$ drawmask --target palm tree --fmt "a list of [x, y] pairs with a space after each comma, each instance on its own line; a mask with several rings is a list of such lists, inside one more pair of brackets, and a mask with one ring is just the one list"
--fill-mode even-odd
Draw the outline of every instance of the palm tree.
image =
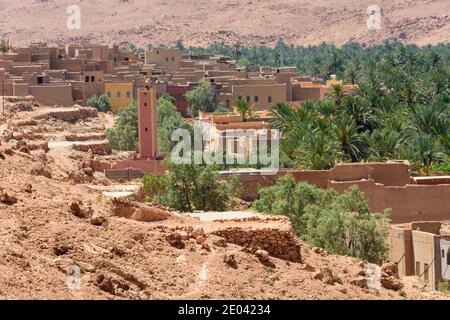
[[370, 137], [369, 150], [371, 160], [383, 161], [391, 159], [398, 159], [404, 144], [404, 138], [402, 133], [389, 128], [383, 128], [374, 130]]
[[316, 129], [311, 132], [303, 141], [295, 153], [295, 158], [300, 167], [316, 170], [325, 170], [333, 167], [336, 159], [339, 155], [338, 147], [333, 139], [323, 131]]
[[358, 133], [358, 128], [356, 122], [346, 117], [338, 117], [333, 123], [334, 134], [336, 139], [340, 146], [343, 155], [350, 158], [352, 162], [357, 162], [364, 158], [368, 154], [368, 150], [367, 135]]
[[378, 126], [378, 120], [374, 110], [370, 108], [367, 100], [361, 97], [357, 96], [346, 96], [342, 102], [342, 112], [349, 117], [355, 121], [358, 127], [358, 132], [371, 131]]
[[432, 172], [432, 168], [435, 164], [446, 161], [446, 155], [443, 147], [435, 138], [430, 135], [419, 135], [414, 142], [410, 147], [411, 152], [412, 156], [411, 157], [419, 168], [419, 173], [422, 175], [428, 175]]
[[343, 86], [340, 84], [333, 84], [332, 87], [331, 92], [327, 93], [327, 97], [328, 97], [334, 101], [336, 107], [339, 108], [343, 99], [345, 96], [345, 94], [343, 90]]
[[236, 104], [236, 109], [241, 115], [244, 123], [245, 122], [252, 116], [253, 111], [251, 106], [247, 100], [241, 99], [242, 100], [238, 100]]

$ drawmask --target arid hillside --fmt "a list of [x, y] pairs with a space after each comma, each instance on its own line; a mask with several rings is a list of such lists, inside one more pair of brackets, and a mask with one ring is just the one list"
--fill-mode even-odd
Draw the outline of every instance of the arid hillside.
[[[398, 279], [392, 265], [376, 269], [381, 278], [379, 289], [368, 285], [373, 266], [354, 258], [329, 254], [325, 250], [309, 246], [293, 235], [289, 219], [280, 216], [256, 215], [238, 220], [214, 221], [200, 219], [166, 208], [128, 199], [117, 199], [121, 191], [132, 190], [132, 181], [124, 184], [108, 180], [102, 172], [113, 160], [125, 155], [111, 153], [103, 138], [103, 131], [112, 124], [111, 114], [98, 114], [93, 108], [50, 108], [24, 98], [6, 101], [6, 117], [0, 116], [0, 299], [406, 299], [449, 299], [441, 293], [423, 292], [420, 284], [412, 278]], [[279, 250], [289, 249], [286, 256], [279, 256]], [[252, 250], [261, 245], [268, 250]], [[218, 213], [203, 213], [212, 216]], [[134, 193], [137, 200], [139, 192]]]
[[[357, 41], [367, 44], [377, 43], [390, 38], [421, 45], [448, 41], [450, 37], [450, 9], [447, 0], [380, 0], [375, 3], [381, 8], [381, 30], [369, 30], [366, 23], [368, 17], [367, 8], [375, 2], [371, 0], [218, 0], [213, 2], [206, 0], [95, 0], [88, 1], [61, 0], [0, 0], [0, 37], [8, 37], [14, 45], [25, 45], [35, 41], [44, 41], [61, 44], [71, 40], [77, 41], [83, 39], [109, 44], [114, 42], [121, 43], [131, 42], [141, 46], [151, 43], [156, 44], [172, 44], [180, 38], [186, 45], [205, 46], [215, 41], [240, 42], [244, 44], [261, 44], [272, 45], [280, 38], [289, 43], [306, 45], [319, 43], [325, 41], [340, 45], [349, 41]], [[69, 30], [66, 25], [69, 15], [66, 11], [69, 5], [79, 5], [81, 12], [81, 30]]]

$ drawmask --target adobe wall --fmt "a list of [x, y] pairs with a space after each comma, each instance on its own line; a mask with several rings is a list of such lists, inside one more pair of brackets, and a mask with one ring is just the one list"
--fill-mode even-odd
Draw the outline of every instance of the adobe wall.
[[444, 239], [440, 239], [441, 259], [441, 278], [444, 279], [450, 280], [450, 264], [447, 264], [447, 255], [449, 255], [450, 249], [450, 241]]
[[389, 260], [394, 263], [398, 264], [398, 272], [401, 277], [414, 275], [414, 255], [412, 239], [412, 231], [401, 227], [395, 226], [390, 227], [389, 240]]
[[386, 208], [391, 208], [392, 212], [390, 217], [393, 223], [405, 223], [413, 221], [439, 221], [450, 220], [450, 185], [438, 185], [434, 186], [424, 185], [407, 185], [403, 187], [386, 187], [371, 180], [365, 181], [339, 182], [330, 181], [328, 186], [339, 192], [343, 192], [353, 185], [356, 185], [364, 194], [372, 211], [382, 212]]
[[372, 179], [377, 183], [383, 184], [385, 186], [404, 186], [410, 183], [410, 179], [409, 164], [406, 162], [388, 162], [384, 163], [366, 163], [344, 164], [338, 165], [331, 169], [329, 179], [337, 181], [355, 181], [365, 179]]
[[[439, 236], [429, 233], [412, 230], [412, 237], [414, 252], [414, 259], [415, 273], [426, 285], [426, 289], [430, 290], [434, 290], [440, 279], [440, 268], [439, 243], [440, 241]], [[428, 274], [428, 280], [426, 280], [427, 272]]]
[[410, 183], [411, 179], [410, 175], [409, 164], [406, 162], [390, 162], [386, 163], [371, 163], [367, 164], [371, 169], [371, 177], [376, 183], [381, 183], [385, 186], [404, 186]]
[[393, 209], [392, 216], [393, 222], [429, 221], [441, 221], [450, 220], [450, 185], [408, 185], [405, 187], [385, 187], [384, 198], [386, 207]]
[[[297, 182], [303, 181], [322, 188], [332, 188], [339, 192], [343, 192], [353, 185], [357, 186], [365, 195], [371, 211], [382, 212], [386, 208], [392, 208], [391, 219], [393, 223], [405, 223], [413, 221], [439, 221], [450, 220], [450, 185], [423, 185], [409, 184], [409, 171], [407, 163], [394, 163], [366, 164], [348, 164], [338, 165], [330, 170], [281, 170], [274, 176], [265, 176], [258, 173], [239, 173], [244, 192], [242, 198], [246, 200], [253, 200], [257, 198], [259, 188], [274, 185], [277, 179], [286, 174], [292, 174]], [[222, 174], [223, 179], [232, 173]]]
[[61, 105], [68, 106], [73, 104], [72, 88], [71, 84], [62, 84], [60, 85], [49, 85], [29, 86], [29, 94], [34, 96], [36, 100], [43, 104], [48, 105]]
[[[258, 195], [257, 186], [265, 187], [273, 185], [277, 179], [286, 174], [291, 174], [297, 182], [306, 182], [321, 188], [326, 188], [330, 187], [329, 180], [348, 183], [342, 185], [341, 189], [337, 184], [336, 188], [343, 191], [353, 184], [353, 181], [373, 179], [377, 183], [384, 184], [388, 186], [404, 186], [410, 182], [408, 164], [392, 162], [394, 163], [368, 163], [346, 164], [340, 164], [329, 170], [309, 170], [287, 169], [280, 169], [276, 175], [272, 176], [261, 175], [257, 173], [241, 173], [237, 172], [240, 176], [245, 191], [244, 198], [249, 199], [255, 199]], [[381, 194], [372, 195], [374, 207], [382, 198]], [[366, 186], [365, 189], [372, 192], [372, 186]], [[382, 188], [374, 188], [378, 189], [378, 193], [382, 193]], [[378, 207], [383, 209], [382, 203]], [[365, 183], [360, 182], [361, 186]]]
[[161, 160], [153, 159], [131, 159], [119, 161], [114, 165], [113, 169], [128, 170], [129, 168], [138, 169], [143, 172], [147, 173], [158, 174], [163, 174], [166, 170]]
[[440, 230], [443, 224], [439, 221], [417, 221], [419, 222], [414, 222], [405, 224], [405, 228], [417, 231], [420, 231], [433, 234], [438, 235], [440, 234]]

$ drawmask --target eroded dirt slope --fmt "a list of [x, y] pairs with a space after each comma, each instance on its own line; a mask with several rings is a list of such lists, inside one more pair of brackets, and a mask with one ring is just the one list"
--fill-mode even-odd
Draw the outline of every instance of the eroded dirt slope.
[[[405, 296], [412, 299], [427, 299], [446, 298], [442, 295], [421, 292], [418, 284], [404, 283], [403, 291], [367, 289], [359, 282], [367, 271], [368, 265], [353, 258], [332, 255], [301, 242], [301, 261], [290, 261], [250, 250], [216, 235], [217, 231], [232, 228], [243, 228], [247, 230], [289, 230], [289, 223], [284, 219], [275, 217], [218, 222], [200, 221], [177, 212], [154, 206], [148, 206], [131, 201], [113, 201], [104, 196], [100, 190], [114, 184], [102, 175], [100, 168], [121, 155], [95, 154], [61, 147], [63, 138], [70, 134], [70, 140], [101, 137], [101, 133], [110, 121], [88, 109], [79, 110], [75, 113], [53, 110], [34, 104], [32, 111], [23, 111], [23, 101], [7, 103], [7, 119], [0, 119], [0, 284], [0, 299], [287, 299], [401, 299]], [[67, 287], [68, 268], [80, 268], [81, 283], [78, 289], [72, 290]], [[12, 109], [16, 110], [13, 117], [9, 116]]]

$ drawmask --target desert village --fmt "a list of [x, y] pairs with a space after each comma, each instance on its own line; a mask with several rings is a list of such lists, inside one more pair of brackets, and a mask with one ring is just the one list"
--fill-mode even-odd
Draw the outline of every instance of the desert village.
[[[274, 185], [276, 179], [287, 174], [321, 188], [330, 188], [342, 193], [353, 184], [363, 191], [371, 210], [379, 212], [391, 208], [391, 221], [389, 261], [380, 269], [381, 287], [376, 290], [367, 285], [367, 264], [348, 257], [333, 256], [322, 249], [312, 247], [293, 236], [288, 218], [246, 212], [223, 214], [185, 214], [153, 204], [146, 205], [128, 200], [128, 196], [142, 197], [142, 191], [136, 179], [146, 174], [164, 174], [163, 158], [157, 151], [156, 99], [165, 93], [174, 97], [177, 111], [188, 119], [188, 103], [185, 94], [204, 81], [211, 84], [216, 102], [231, 110], [227, 114], [200, 113], [198, 119], [211, 134], [210, 148], [214, 150], [216, 143], [228, 129], [271, 130], [269, 109], [279, 102], [300, 106], [305, 101], [322, 99], [339, 80], [334, 77], [329, 81], [299, 74], [295, 68], [241, 67], [225, 56], [183, 54], [177, 49], [155, 48], [142, 54], [126, 52], [114, 47], [84, 43], [53, 47], [38, 43], [0, 56], [0, 84], [3, 116], [0, 122], [0, 217], [8, 225], [0, 230], [0, 275], [0, 295], [34, 296], [34, 292], [18, 279], [19, 287], [8, 293], [7, 277], [22, 272], [37, 272], [33, 285], [46, 283], [48, 274], [55, 272], [53, 296], [57, 298], [74, 297], [64, 289], [67, 268], [74, 264], [82, 269], [82, 280], [89, 284], [77, 293], [79, 298], [109, 295], [124, 298], [273, 298], [281, 291], [284, 298], [319, 298], [326, 288], [328, 298], [374, 299], [399, 297], [393, 294], [403, 288], [411, 298], [443, 298], [436, 291], [441, 281], [450, 279], [450, 176], [413, 177], [408, 161], [388, 161], [384, 163], [342, 163], [329, 170], [280, 169], [275, 176], [265, 176], [256, 169], [240, 169], [239, 173], [244, 192], [241, 198], [248, 202], [258, 197], [258, 187]], [[114, 125], [114, 113], [134, 100], [138, 102], [139, 126], [139, 151], [135, 154], [128, 152], [113, 152], [104, 131]], [[240, 100], [245, 100], [255, 106], [258, 120], [245, 121], [230, 109]], [[112, 113], [101, 113], [87, 105], [89, 98], [106, 93], [111, 103]], [[238, 282], [247, 283], [251, 277], [260, 282], [250, 289], [239, 288]], [[234, 279], [227, 267], [236, 268], [240, 265], [241, 274]], [[264, 276], [267, 266], [276, 264], [278, 272]], [[177, 280], [163, 276], [168, 269], [175, 273]], [[222, 171], [219, 178], [226, 179], [232, 172]], [[218, 289], [221, 282], [229, 286], [228, 290]], [[214, 269], [213, 279], [208, 278], [208, 270]], [[344, 90], [351, 91], [353, 85], [343, 85]], [[125, 259], [131, 264], [126, 267], [121, 264]], [[30, 211], [41, 218], [30, 218]], [[31, 228], [37, 230], [37, 236], [30, 233]], [[187, 253], [180, 255], [178, 249], [185, 249]], [[307, 289], [311, 295], [300, 296]], [[150, 278], [143, 274], [151, 271]]]

